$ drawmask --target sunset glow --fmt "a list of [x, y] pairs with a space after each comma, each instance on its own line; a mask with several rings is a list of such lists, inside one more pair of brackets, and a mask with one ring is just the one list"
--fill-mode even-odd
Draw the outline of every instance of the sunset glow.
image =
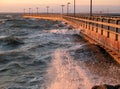
[[[45, 10], [44, 7], [45, 9], [46, 5], [48, 5], [54, 8], [54, 7], [57, 8], [58, 11], [59, 5], [64, 4], [66, 5], [67, 2], [70, 2], [72, 7], [73, 3], [73, 0], [18, 0], [20, 1], [16, 0], [1, 0], [0, 3], [0, 12], [17, 12], [15, 11], [20, 12], [22, 12], [24, 7], [25, 9], [26, 7], [26, 9], [30, 7], [32, 8], [39, 7], [40, 7], [41, 12]], [[119, 8], [120, 6], [120, 0], [113, 0], [115, 1], [111, 0], [93, 0], [93, 5], [96, 6], [115, 6], [115, 7], [118, 13], [119, 12], [120, 12]], [[85, 1], [81, 0], [76, 0], [77, 4], [77, 6], [88, 6], [90, 1], [91, 0], [83, 0]], [[107, 7], [110, 9], [112, 8]], [[116, 7], [117, 5], [117, 9]]]

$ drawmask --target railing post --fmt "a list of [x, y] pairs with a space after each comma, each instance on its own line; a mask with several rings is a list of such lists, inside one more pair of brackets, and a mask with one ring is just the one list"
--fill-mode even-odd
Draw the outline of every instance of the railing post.
[[[115, 33], [116, 31], [116, 35], [115, 40], [118, 41], [118, 28], [116, 28]], [[120, 21], [116, 20], [116, 24], [118, 24], [118, 22]]]
[[[98, 33], [98, 24], [96, 24], [96, 33]], [[95, 19], [98, 21], [98, 18]]]
[[[103, 25], [101, 25], [101, 35], [103, 35]], [[103, 23], [103, 18], [101, 20]]]
[[[109, 29], [110, 31], [110, 26], [108, 26], [107, 29], [107, 38], [109, 38], [110, 34]], [[110, 23], [110, 19], [108, 19], [108, 23]]]

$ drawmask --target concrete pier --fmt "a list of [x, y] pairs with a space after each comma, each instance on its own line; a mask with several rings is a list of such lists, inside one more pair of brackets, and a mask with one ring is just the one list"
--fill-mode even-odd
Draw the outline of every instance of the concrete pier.
[[55, 14], [44, 14], [34, 15], [34, 14], [32, 15], [26, 14], [22, 16], [25, 18], [33, 18], [42, 19], [57, 20], [64, 21], [71, 25], [77, 29], [80, 29], [80, 32], [85, 35], [83, 36], [92, 43], [96, 44], [100, 46], [106, 50], [120, 65], [120, 17], [115, 17], [99, 16], [79, 16], [73, 17], [72, 15], [70, 16]]

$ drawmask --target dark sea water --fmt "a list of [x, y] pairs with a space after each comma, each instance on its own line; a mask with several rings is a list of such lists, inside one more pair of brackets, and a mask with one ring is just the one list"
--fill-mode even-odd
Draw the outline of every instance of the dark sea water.
[[120, 84], [120, 65], [115, 62], [103, 49], [96, 45], [92, 44], [85, 40], [79, 32], [79, 30], [71, 30], [69, 25], [65, 24], [64, 22], [56, 21], [43, 20], [33, 19], [25, 19], [18, 15], [0, 15], [0, 89], [91, 89], [92, 86], [102, 84], [110, 84], [114, 85], [116, 84]]

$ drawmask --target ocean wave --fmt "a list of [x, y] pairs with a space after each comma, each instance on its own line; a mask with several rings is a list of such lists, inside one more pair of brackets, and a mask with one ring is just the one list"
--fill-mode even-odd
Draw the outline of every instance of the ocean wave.
[[9, 52], [4, 52], [0, 54], [0, 65], [8, 64], [12, 62], [19, 62], [24, 64], [24, 65], [30, 62], [34, 59], [34, 56], [26, 52], [24, 52], [20, 51], [20, 52], [15, 51], [11, 51]]
[[0, 35], [0, 40], [4, 39], [8, 36], [3, 36], [5, 35], [1, 36]]
[[15, 63], [10, 63], [5, 66], [3, 67], [5, 68], [0, 69], [0, 72], [5, 72], [9, 71], [14, 70], [16, 71], [20, 69], [24, 69], [25, 68], [18, 63], [13, 62]]
[[17, 28], [24, 29], [22, 28], [31, 29], [46, 29], [47, 30], [48, 29], [55, 28], [57, 27], [53, 24], [57, 24], [54, 22], [56, 21], [44, 20], [39, 19], [41, 20], [33, 19], [35, 20], [29, 19], [10, 19], [6, 21], [8, 27], [9, 25], [9, 28]]
[[8, 45], [15, 45], [24, 44], [24, 42], [19, 38], [15, 36], [7, 36], [9, 37], [5, 36], [2, 36], [0, 40], [1, 41], [7, 44]]
[[47, 47], [54, 47], [58, 45], [59, 45], [59, 43], [55, 43], [55, 42], [50, 41], [45, 43], [44, 43], [34, 46], [30, 48], [31, 50], [44, 47], [46, 48]]
[[5, 23], [7, 19], [0, 19], [0, 24], [4, 24]]
[[45, 66], [51, 59], [51, 55], [46, 55], [48, 56], [45, 56], [39, 59], [34, 60], [31, 65], [38, 66], [38, 65], [43, 66]]

